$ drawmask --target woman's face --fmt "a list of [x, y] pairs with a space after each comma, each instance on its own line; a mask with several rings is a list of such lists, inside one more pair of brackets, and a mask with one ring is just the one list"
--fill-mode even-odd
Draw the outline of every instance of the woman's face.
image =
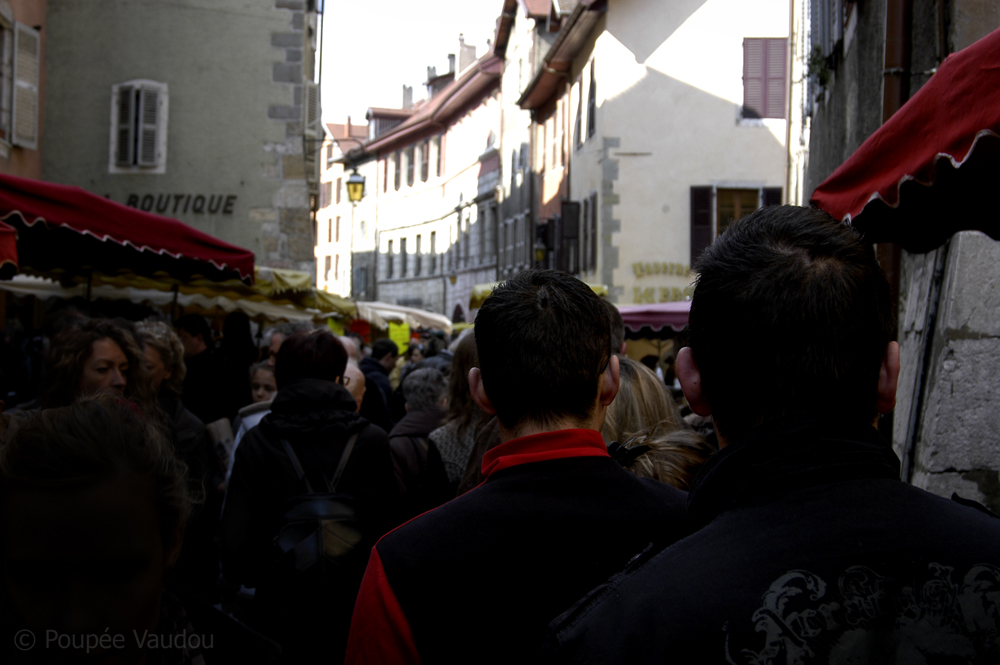
[[416, 363], [422, 361], [424, 357], [421, 347], [415, 346], [411, 347], [410, 354], [410, 363]]
[[154, 392], [158, 393], [162, 385], [163, 381], [168, 379], [172, 376], [172, 372], [165, 365], [161, 354], [154, 346], [147, 344], [143, 346], [147, 367], [150, 371]]
[[258, 369], [254, 374], [251, 381], [252, 397], [253, 403], [265, 402], [272, 399], [277, 390], [274, 374], [265, 370]]
[[110, 338], [103, 338], [93, 343], [89, 357], [85, 360], [79, 384], [79, 394], [85, 395], [103, 392], [111, 392], [123, 396], [127, 380], [127, 373], [129, 368], [128, 359], [118, 344]]
[[[2, 581], [19, 629], [31, 631], [36, 639], [30, 655], [44, 662], [81, 661], [107, 663], [140, 663], [142, 656], [134, 636], [157, 630], [164, 573], [176, 560], [180, 538], [165, 548], [158, 523], [152, 482], [148, 478], [126, 474], [96, 485], [58, 489], [26, 489], [13, 492], [4, 503], [0, 517], [3, 530]], [[60, 646], [54, 635], [122, 635], [121, 639], [109, 648], [74, 649], [69, 641]]]

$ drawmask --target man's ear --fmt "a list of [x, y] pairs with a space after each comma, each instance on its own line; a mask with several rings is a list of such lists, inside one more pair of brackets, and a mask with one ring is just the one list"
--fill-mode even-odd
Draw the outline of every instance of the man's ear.
[[688, 403], [694, 413], [703, 416], [709, 416], [712, 412], [711, 407], [705, 399], [702, 387], [700, 370], [695, 359], [691, 347], [684, 347], [678, 352], [675, 363], [675, 372]]
[[470, 387], [470, 392], [473, 400], [479, 408], [489, 415], [492, 416], [496, 415], [496, 411], [486, 393], [479, 368], [474, 367], [470, 370], [468, 379]]
[[607, 368], [601, 377], [600, 398], [600, 405], [607, 406], [613, 402], [619, 391], [620, 387], [620, 365], [618, 356], [612, 355], [609, 360]]
[[895, 409], [898, 377], [900, 372], [900, 363], [899, 346], [896, 341], [891, 341], [887, 346], [880, 369], [877, 391], [877, 400], [876, 404], [878, 412], [882, 414], [888, 413]]

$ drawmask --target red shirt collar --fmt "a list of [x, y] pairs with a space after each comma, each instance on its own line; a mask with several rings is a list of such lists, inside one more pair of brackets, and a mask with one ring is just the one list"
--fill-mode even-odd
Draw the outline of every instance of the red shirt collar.
[[567, 429], [532, 435], [515, 439], [501, 444], [486, 452], [482, 462], [482, 474], [485, 479], [492, 474], [505, 469], [529, 463], [557, 459], [576, 457], [608, 457], [607, 448], [600, 433], [591, 429]]

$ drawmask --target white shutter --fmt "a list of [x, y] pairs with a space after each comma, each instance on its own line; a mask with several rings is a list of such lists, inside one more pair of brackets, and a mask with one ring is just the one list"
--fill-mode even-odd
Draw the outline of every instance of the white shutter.
[[38, 112], [39, 90], [40, 48], [40, 36], [38, 31], [26, 25], [15, 22], [14, 67], [12, 134], [12, 143], [28, 149], [38, 149]]
[[135, 88], [130, 85], [122, 85], [117, 87], [115, 97], [113, 101], [116, 120], [114, 126], [117, 138], [115, 146], [115, 153], [114, 157], [116, 165], [126, 167], [133, 165], [134, 149], [134, 106]]
[[303, 120], [304, 132], [307, 137], [317, 138], [322, 136], [322, 129], [320, 120], [321, 116], [319, 87], [316, 83], [310, 82], [306, 82], [303, 87]]
[[159, 122], [159, 106], [160, 92], [157, 88], [144, 86], [139, 89], [138, 102], [139, 106], [138, 121], [138, 134], [139, 138], [137, 160], [138, 166], [157, 166], [157, 157]]

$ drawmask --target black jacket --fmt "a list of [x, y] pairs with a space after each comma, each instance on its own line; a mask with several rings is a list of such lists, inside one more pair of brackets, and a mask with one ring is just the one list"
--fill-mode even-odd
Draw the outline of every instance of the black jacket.
[[413, 657], [429, 663], [520, 663], [533, 661], [541, 647], [549, 621], [649, 545], [664, 546], [684, 535], [684, 493], [653, 480], [635, 478], [610, 458], [598, 431], [574, 429], [539, 434], [509, 441], [487, 453], [484, 463], [485, 484], [407, 523], [385, 536], [373, 551], [354, 613], [347, 663], [395, 662]]
[[328, 381], [305, 379], [282, 388], [273, 400], [271, 412], [243, 438], [237, 450], [222, 514], [221, 533], [223, 572], [227, 582], [257, 589], [249, 622], [256, 622], [255, 628], [276, 638], [287, 652], [306, 658], [307, 649], [325, 643], [325, 658], [343, 646], [354, 598], [363, 573], [363, 555], [340, 596], [333, 598], [291, 592], [274, 582], [273, 541], [290, 498], [307, 493], [281, 443], [284, 438], [292, 445], [314, 489], [325, 487], [324, 478], [332, 478], [350, 435], [359, 434], [337, 491], [353, 496], [364, 539], [356, 547], [362, 554], [390, 527], [397, 512], [398, 495], [387, 436], [354, 412], [356, 403], [344, 387]]
[[873, 428], [824, 423], [765, 428], [724, 449], [704, 467], [689, 495], [689, 514], [699, 531], [609, 581], [552, 625], [554, 662], [593, 663], [820, 663], [931, 662], [1000, 663], [1000, 520], [985, 510], [935, 496], [899, 481], [899, 459]]
[[[385, 404], [389, 405], [392, 392], [391, 385], [388, 376], [388, 370], [378, 361], [369, 357], [361, 359], [359, 364], [359, 368], [365, 376], [367, 382], [377, 387], [381, 394]], [[368, 384], [367, 388], [370, 390], [372, 386]]]
[[435, 406], [428, 409], [407, 413], [392, 430], [389, 435], [390, 444], [396, 476], [402, 498], [402, 512], [400, 523], [442, 504], [455, 496], [455, 490], [449, 482], [441, 456], [434, 443], [428, 437], [431, 431], [439, 427], [447, 414], [442, 407]]

